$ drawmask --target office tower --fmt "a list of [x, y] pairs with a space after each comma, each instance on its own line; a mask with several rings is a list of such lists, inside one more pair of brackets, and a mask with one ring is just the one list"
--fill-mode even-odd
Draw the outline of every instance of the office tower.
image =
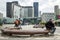
[[7, 11], [7, 17], [12, 18], [20, 18], [20, 6], [17, 1], [12, 1], [14, 2], [7, 2], [7, 6], [6, 4], [7, 7], [6, 13]]
[[6, 9], [6, 14], [7, 12], [6, 16], [12, 18], [12, 3], [11, 2], [7, 2]]
[[55, 14], [53, 13], [44, 13], [41, 15], [42, 21], [43, 22], [47, 22], [51, 19], [54, 19], [55, 21]]
[[41, 17], [41, 11], [38, 12], [38, 17]]
[[59, 13], [59, 6], [57, 4], [54, 8], [55, 15], [56, 19], [58, 19]]
[[21, 12], [22, 14], [20, 15], [23, 15], [23, 18], [27, 18], [32, 17], [30, 18], [34, 17], [34, 10], [33, 6], [22, 6]]
[[33, 4], [34, 8], [34, 17], [38, 17], [38, 2], [34, 2]]

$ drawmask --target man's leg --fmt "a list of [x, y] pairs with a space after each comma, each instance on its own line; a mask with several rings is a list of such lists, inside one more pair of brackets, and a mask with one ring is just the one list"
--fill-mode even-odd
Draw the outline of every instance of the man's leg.
[[54, 35], [54, 33], [56, 29], [56, 28], [51, 29], [53, 30], [52, 32]]
[[53, 27], [51, 30], [51, 34], [54, 34], [55, 30], [57, 29]]
[[22, 29], [21, 24], [19, 26], [20, 29]]

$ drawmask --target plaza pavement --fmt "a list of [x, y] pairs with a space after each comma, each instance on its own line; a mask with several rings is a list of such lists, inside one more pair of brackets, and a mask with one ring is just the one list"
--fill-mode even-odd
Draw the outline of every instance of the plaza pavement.
[[[42, 36], [38, 34], [38, 35], [35, 35], [31, 37], [29, 35], [1, 36], [1, 34], [0, 34], [0, 40], [60, 40], [60, 27], [58, 27], [56, 26], [56, 31], [54, 36]], [[34, 25], [23, 25], [21, 26], [22, 27], [22, 30], [43, 30], [43, 29], [46, 29], [44, 28], [42, 29], [42, 28], [33, 28]], [[14, 24], [5, 24], [1, 27], [0, 28], [4, 28], [4, 27], [14, 27]], [[1, 33], [1, 32], [0, 32]]]

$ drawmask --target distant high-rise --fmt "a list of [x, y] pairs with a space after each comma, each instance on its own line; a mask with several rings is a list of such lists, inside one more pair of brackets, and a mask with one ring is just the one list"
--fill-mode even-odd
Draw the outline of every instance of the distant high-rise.
[[18, 1], [13, 1], [12, 3], [18, 4]]
[[54, 8], [55, 14], [58, 15], [59, 13], [59, 6], [57, 4]]
[[20, 15], [23, 15], [23, 19], [24, 18], [34, 17], [34, 10], [33, 6], [22, 6], [21, 12], [22, 14]]
[[11, 18], [12, 16], [12, 3], [11, 2], [7, 2], [6, 8], [6, 12], [7, 12], [6, 16]]
[[41, 17], [41, 11], [38, 12], [38, 17]]
[[59, 13], [59, 6], [57, 4], [54, 8], [54, 12], [55, 12], [56, 19], [58, 19]]
[[55, 21], [55, 14], [53, 13], [43, 13], [41, 16], [42, 23], [43, 22], [48, 22], [50, 18], [51, 19], [54, 19]]
[[38, 2], [34, 2], [33, 7], [34, 5], [34, 17], [38, 17]]
[[6, 12], [7, 12], [6, 16], [10, 18], [19, 18], [20, 14], [20, 5], [18, 5], [18, 1], [15, 1], [11, 2], [7, 2], [6, 8]]

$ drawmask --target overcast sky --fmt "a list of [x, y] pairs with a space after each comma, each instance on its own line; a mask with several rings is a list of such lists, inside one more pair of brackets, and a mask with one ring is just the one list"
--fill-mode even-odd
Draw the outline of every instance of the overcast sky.
[[34, 5], [33, 4], [33, 2], [39, 2], [39, 11], [46, 12], [54, 12], [54, 6], [56, 5], [60, 5], [60, 0], [0, 0], [0, 12], [2, 12], [4, 17], [6, 17], [6, 2], [18, 1], [20, 5], [27, 6], [25, 5], [30, 6]]

